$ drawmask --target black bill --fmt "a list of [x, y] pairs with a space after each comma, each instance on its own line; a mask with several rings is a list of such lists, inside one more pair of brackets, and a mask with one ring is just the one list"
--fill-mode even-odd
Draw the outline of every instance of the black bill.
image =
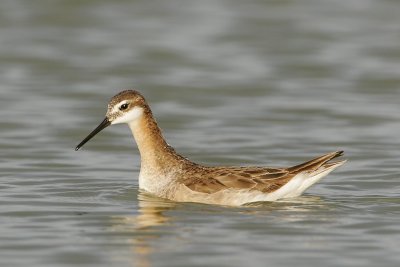
[[75, 149], [76, 151], [78, 150], [87, 142], [98, 133], [105, 128], [111, 124], [111, 123], [106, 117], [100, 124], [100, 125], [95, 128], [81, 143], [79, 143]]

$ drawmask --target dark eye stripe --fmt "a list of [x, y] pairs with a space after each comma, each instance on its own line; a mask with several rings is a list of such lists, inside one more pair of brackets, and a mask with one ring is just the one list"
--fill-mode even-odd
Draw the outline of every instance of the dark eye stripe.
[[122, 110], [124, 110], [128, 108], [128, 104], [126, 103], [122, 105], [121, 105], [119, 109]]

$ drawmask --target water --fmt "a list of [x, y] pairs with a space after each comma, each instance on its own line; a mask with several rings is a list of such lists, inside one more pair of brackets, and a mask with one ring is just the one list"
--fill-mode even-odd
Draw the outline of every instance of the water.
[[[400, 260], [400, 173], [399, 169], [400, 95], [400, 2], [387, 0], [309, 1], [35, 1], [8, 0], [0, 2], [0, 105], [1, 109], [0, 126], [0, 266], [347, 266], [399, 266]], [[74, 148], [103, 118], [108, 99], [120, 90], [134, 87], [139, 89], [148, 99], [169, 143], [190, 159], [204, 164], [289, 166], [327, 152], [344, 149], [349, 162], [297, 199], [239, 208], [168, 202], [138, 192], [139, 154], [126, 126], [115, 126], [104, 131], [77, 153]]]

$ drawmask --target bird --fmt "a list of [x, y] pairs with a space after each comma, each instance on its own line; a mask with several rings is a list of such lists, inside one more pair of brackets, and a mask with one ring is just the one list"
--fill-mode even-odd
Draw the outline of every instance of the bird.
[[297, 197], [322, 178], [338, 167], [344, 164], [346, 160], [332, 160], [342, 155], [344, 151], [335, 151], [291, 167], [283, 168], [255, 166], [207, 166], [193, 162], [177, 153], [166, 141], [154, 117], [149, 105], [142, 94], [135, 90], [124, 90], [112, 97], [109, 102], [105, 118], [74, 150], [78, 150], [87, 142], [106, 127], [116, 124], [127, 123], [137, 144], [140, 155], [139, 189], [158, 197], [178, 202], [192, 202], [228, 206], [240, 206], [255, 202], [268, 202]]

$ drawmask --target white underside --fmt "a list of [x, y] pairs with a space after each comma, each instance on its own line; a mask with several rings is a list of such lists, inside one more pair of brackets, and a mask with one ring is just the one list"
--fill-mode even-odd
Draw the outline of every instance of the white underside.
[[211, 204], [215, 204], [231, 206], [238, 206], [254, 202], [275, 201], [281, 199], [297, 197], [301, 195], [306, 190], [325, 176], [338, 167], [342, 165], [346, 161], [342, 161], [335, 165], [325, 168], [321, 168], [311, 173], [307, 172], [300, 173], [293, 178], [286, 184], [276, 191], [269, 193], [264, 193], [259, 191], [244, 189], [229, 189], [216, 192], [217, 193], [209, 194], [196, 192], [191, 190], [185, 186], [182, 185], [176, 186], [171, 195], [166, 196], [162, 196], [153, 191], [147, 190], [150, 188], [143, 188], [143, 189], [159, 196], [168, 198], [172, 200], [183, 202], [197, 202]]
[[271, 201], [275, 201], [280, 199], [291, 198], [297, 197], [303, 194], [307, 189], [327, 175], [335, 169], [345, 163], [344, 161], [328, 168], [320, 169], [314, 172], [310, 173], [306, 172], [300, 173], [293, 178], [286, 184], [279, 189], [273, 192], [267, 194], [258, 192], [257, 193], [249, 191], [245, 192], [245, 190], [241, 193], [237, 192], [235, 200], [231, 202], [231, 205], [242, 205], [248, 203], [254, 202]]

